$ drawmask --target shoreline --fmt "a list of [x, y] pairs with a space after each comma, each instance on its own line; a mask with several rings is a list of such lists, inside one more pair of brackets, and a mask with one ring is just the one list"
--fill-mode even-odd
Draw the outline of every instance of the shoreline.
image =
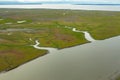
[[[27, 61], [24, 63], [15, 67], [11, 69], [0, 71], [0, 75], [3, 74], [4, 74], [10, 71], [20, 67], [21, 66], [27, 64], [29, 62], [41, 57], [43, 57], [48, 54], [51, 53], [47, 50], [46, 49], [47, 52], [44, 54], [40, 56], [38, 56], [28, 61]], [[91, 42], [87, 42], [85, 43], [76, 45], [63, 48], [59, 48], [58, 50], [65, 49], [78, 46], [84, 45], [89, 43], [93, 43]], [[117, 77], [118, 79], [119, 75], [117, 74], [115, 75], [110, 76], [110, 79], [116, 80]], [[106, 40], [114, 38], [119, 37], [120, 35], [119, 36], [115, 36], [110, 38], [104, 39], [102, 40]], [[98, 40], [97, 39], [97, 41], [98, 41]], [[42, 49], [41, 48], [41, 50], [42, 50]], [[119, 72], [118, 71], [118, 73], [119, 73]]]
[[[43, 57], [48, 54], [50, 53], [48, 51], [46, 52], [47, 54], [37, 57], [26, 62], [16, 67], [9, 70], [4, 71], [0, 72], [0, 76], [2, 74], [4, 74], [9, 71], [13, 70], [20, 67], [20, 66], [24, 65], [29, 62], [38, 58]], [[114, 72], [116, 73], [112, 73], [114, 74], [108, 77], [111, 78], [108, 80], [117, 80], [115, 79], [119, 77], [119, 74], [120, 72]], [[87, 44], [88, 43], [85, 43], [76, 45], [77, 46], [79, 46]], [[117, 37], [118, 37], [120, 36], [117, 36], [113, 37], [110, 39]], [[71, 47], [75, 47], [76, 46], [71, 46]], [[93, 42], [88, 42], [91, 43]], [[66, 47], [69, 48], [70, 48], [70, 47]], [[64, 49], [66, 48], [61, 48]], [[106, 40], [106, 39], [105, 38], [105, 40]], [[59, 49], [58, 48], [58, 50], [59, 50]], [[61, 49], [60, 48], [60, 50], [61, 50]]]
[[[0, 70], [0, 74], [7, 72], [19, 67], [20, 66], [25, 64], [33, 60], [43, 56], [47, 55], [47, 54], [52, 52], [52, 50], [55, 51], [68, 48], [73, 47], [80, 45], [81, 45], [94, 42], [94, 38], [92, 42], [91, 40], [92, 38], [90, 34], [87, 32], [87, 34], [89, 34], [86, 38], [86, 33], [85, 32], [87, 31], [80, 31], [75, 29], [77, 28], [72, 28], [71, 26], [71, 29], [73, 32], [84, 33], [84, 35], [85, 39], [89, 42], [87, 42], [81, 44], [77, 44], [66, 47], [62, 48], [57, 48], [49, 47], [39, 46], [40, 42], [37, 40], [35, 40], [35, 44], [33, 45], [29, 45], [36, 49], [42, 50], [46, 50], [47, 52], [44, 54], [40, 56], [38, 56], [25, 62], [20, 65], [14, 67], [10, 69], [9, 68], [5, 70], [1, 71]], [[90, 37], [91, 37], [91, 39], [87, 39]], [[31, 37], [29, 40], [31, 41]], [[69, 29], [69, 28], [68, 27], [68, 29]], [[96, 40], [95, 39], [95, 41], [96, 41]]]
[[[0, 71], [0, 74], [2, 74], [15, 69], [31, 61], [44, 56], [52, 52], [48, 49], [50, 48], [51, 49], [55, 49], [56, 51], [69, 48], [83, 45], [94, 42], [99, 41], [101, 40], [99, 40], [93, 39], [93, 41], [89, 41], [86, 37], [84, 38], [88, 41], [87, 42], [73, 45], [66, 47], [62, 48], [48, 47], [43, 46], [39, 46], [40, 42], [39, 44], [38, 40], [35, 40], [35, 44], [33, 45], [29, 45], [36, 49], [43, 50], [44, 50], [48, 51], [42, 55], [36, 57], [29, 60], [25, 62], [20, 65], [14, 67], [10, 69], [5, 69], [7, 70]], [[71, 26], [71, 29], [73, 32], [84, 33], [84, 37], [85, 36], [85, 32], [87, 31], [83, 31], [75, 30], [77, 29], [73, 27], [73, 29]], [[112, 38], [119, 37], [120, 35], [116, 36], [115, 36], [105, 39], [101, 39], [104, 40], [111, 39]], [[87, 32], [89, 34], [88, 38], [90, 36], [92, 38], [91, 34]], [[44, 49], [39, 49], [42, 48]], [[69, 29], [69, 28], [68, 27], [68, 29]], [[30, 39], [31, 39], [31, 38], [30, 37]], [[45, 48], [46, 48], [47, 49], [45, 49]]]
[[[38, 42], [38, 40], [35, 40], [35, 44], [34, 45], [31, 45], [33, 48], [40, 49], [40, 50], [46, 50], [47, 52], [42, 55], [35, 57], [21, 64], [10, 69], [8, 68], [8, 69], [2, 71], [0, 71], [0, 74], [5, 73], [19, 67], [19, 66], [23, 65], [33, 60], [34, 60], [43, 56], [47, 55], [48, 53], [51, 53], [50, 49], [54, 49], [55, 50], [67, 49], [67, 48], [71, 48], [72, 47], [83, 45], [88, 43], [91, 43], [96, 41], [100, 41], [100, 40], [97, 40], [92, 37], [91, 34], [88, 32], [87, 31], [81, 31], [76, 29], [77, 28], [65, 26], [65, 28], [67, 28], [67, 29], [71, 29], [73, 32], [82, 33], [84, 34], [84, 38], [87, 40], [87, 42], [81, 43], [80, 44], [75, 44], [67, 47], [63, 47], [63, 48], [55, 48], [55, 47], [45, 47], [45, 46], [39, 46], [40, 43]], [[113, 36], [109, 38], [103, 39], [102, 40], [106, 40], [111, 38], [118, 37], [119, 35], [118, 36]], [[86, 37], [86, 33], [88, 36]], [[29, 39], [31, 41], [31, 38]], [[49, 49], [49, 48], [51, 48]], [[41, 49], [40, 48], [41, 48]]]
[[36, 59], [40, 57], [42, 57], [48, 54], [49, 53], [46, 49], [47, 52], [44, 54], [31, 59], [30, 60], [23, 63], [17, 66], [10, 69], [5, 69], [7, 70], [0, 71], [0, 74], [3, 74], [10, 71], [15, 69], [27, 63]]
[[[41, 55], [29, 60], [30, 61], [27, 61], [23, 63], [22, 64], [10, 69], [6, 70], [0, 71], [0, 74], [3, 74], [10, 71], [15, 69], [27, 63], [36, 59], [44, 56], [50, 53], [47, 49], [46, 51], [47, 51], [45, 54]], [[63, 48], [57, 48], [57, 50], [60, 50], [70, 48], [77, 46], [84, 45], [88, 43], [92, 43], [91, 42], [88, 42], [80, 44], [67, 47]], [[42, 48], [41, 50], [43, 50]], [[44, 46], [43, 45], [43, 47], [44, 47]]]

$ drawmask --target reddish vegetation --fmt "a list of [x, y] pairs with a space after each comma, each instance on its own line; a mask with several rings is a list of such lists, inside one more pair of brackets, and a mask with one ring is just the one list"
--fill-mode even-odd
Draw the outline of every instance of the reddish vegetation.
[[23, 56], [21, 51], [13, 50], [2, 50], [1, 52], [0, 50], [0, 55], [5, 55], [3, 56], [7, 55], [5, 56], [9, 55], [12, 55], [17, 57], [22, 58]]
[[75, 40], [74, 39], [72, 36], [64, 34], [55, 34], [55, 39], [59, 40], [68, 41], [70, 42]]
[[54, 30], [55, 39], [64, 41], [69, 42], [71, 42], [75, 40], [76, 39], [72, 36], [67, 34], [61, 33], [59, 33], [61, 32], [57, 29]]

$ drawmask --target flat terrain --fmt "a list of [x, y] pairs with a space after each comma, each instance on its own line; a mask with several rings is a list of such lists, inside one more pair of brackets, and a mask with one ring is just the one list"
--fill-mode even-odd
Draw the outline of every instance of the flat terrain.
[[0, 9], [0, 71], [9, 70], [14, 68], [22, 64], [40, 56], [47, 54], [47, 50], [40, 50], [36, 49], [32, 46], [30, 46], [35, 44], [35, 40], [39, 40], [40, 44], [40, 46], [48, 47], [52, 47], [60, 49], [69, 47], [86, 43], [90, 42], [86, 40], [83, 33], [78, 33], [74, 32], [70, 29], [64, 27], [74, 27], [82, 31], [88, 31], [95, 39], [100, 40], [120, 35], [120, 12], [100, 11], [90, 11], [70, 10], [61, 10], [33, 9]]

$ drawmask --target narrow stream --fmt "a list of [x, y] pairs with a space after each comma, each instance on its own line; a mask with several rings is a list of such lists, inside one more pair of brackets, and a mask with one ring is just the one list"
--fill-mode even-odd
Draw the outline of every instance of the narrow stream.
[[[77, 32], [84, 33], [85, 39], [91, 42], [97, 41], [91, 37], [90, 33], [89, 33], [86, 31], [80, 31], [75, 29], [77, 28], [67, 27], [67, 26], [64, 28], [72, 29], [72, 31]], [[39, 46], [40, 42], [37, 40], [35, 40], [35, 43], [37, 44], [33, 45], [34, 48], [39, 49], [48, 50], [49, 54], [50, 53], [54, 51], [59, 50], [56, 48], [45, 47], [41, 47]], [[30, 41], [33, 39], [29, 38]]]
[[97, 41], [90, 35], [91, 34], [86, 31], [80, 31], [75, 29], [77, 28], [73, 28], [72, 31], [77, 32], [79, 32], [84, 33], [85, 39], [91, 42]]
[[36, 44], [32, 46], [37, 49], [48, 50], [49, 52], [50, 53], [57, 50], [57, 48], [44, 47], [40, 47], [39, 44], [40, 44], [38, 40], [35, 41]]

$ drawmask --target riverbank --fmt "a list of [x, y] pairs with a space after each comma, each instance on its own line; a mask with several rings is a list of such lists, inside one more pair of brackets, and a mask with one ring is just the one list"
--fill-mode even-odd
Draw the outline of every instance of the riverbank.
[[[120, 16], [120, 12], [108, 11], [95, 11], [75, 10], [68, 10], [40, 9], [0, 9], [0, 57], [0, 71], [7, 70], [22, 64], [31, 60], [39, 56], [41, 56], [47, 53], [47, 51], [42, 50], [38, 50], [29, 45], [31, 45], [35, 44], [35, 40], [39, 40], [37, 41], [40, 42], [40, 46], [45, 47], [49, 47], [61, 49], [83, 44], [91, 42], [94, 39], [88, 40], [85, 38], [85, 34], [88, 35], [86, 32], [83, 33], [78, 31], [81, 31], [86, 31], [91, 34], [91, 36], [97, 40], [101, 40], [109, 38], [115, 36], [120, 35], [120, 26], [119, 28], [120, 22], [119, 23]], [[77, 32], [71, 30], [65, 27], [69, 26], [76, 29], [77, 31]], [[16, 23], [19, 21], [25, 21], [22, 23]], [[13, 23], [11, 24], [5, 24], [7, 23]], [[28, 39], [31, 38], [30, 40]]]
[[120, 48], [119, 50], [120, 42], [119, 44], [120, 36], [109, 39], [99, 41], [95, 41], [95, 42], [77, 46], [69, 48], [59, 50], [46, 55], [46, 56], [41, 57], [36, 59], [21, 66], [17, 68], [6, 73], [0, 75], [0, 79], [3, 80], [41, 80], [39, 79], [46, 80], [50, 80], [48, 79], [55, 80], [82, 80], [110, 80], [112, 75], [117, 71], [119, 71], [120, 67], [119, 61], [120, 59], [119, 57], [120, 53], [119, 55]]
[[[84, 36], [86, 40], [90, 42], [94, 42], [95, 41], [88, 32], [84, 31], [80, 31], [75, 29], [77, 28], [69, 27], [64, 27], [68, 29], [69, 29], [74, 32], [80, 33], [84, 33]], [[39, 47], [39, 43], [40, 44], [38, 40], [35, 40], [36, 45], [35, 43], [35, 45], [30, 45], [37, 49], [42, 50], [46, 50], [49, 51], [45, 53], [49, 53], [59, 50], [57, 48], [43, 47]], [[1, 73], [9, 71], [16, 68], [20, 66], [21, 65], [18, 65], [14, 67], [3, 71]], [[38, 56], [34, 58], [30, 60], [30, 61], [37, 58], [40, 56]], [[28, 62], [30, 62], [28, 61], [24, 63], [22, 63], [22, 65]], [[32, 38], [29, 38], [30, 41], [32, 41]], [[17, 31], [21, 31], [21, 29], [19, 30], [18, 28]], [[11, 30], [14, 32], [14, 29]], [[5, 33], [7, 30], [4, 30]], [[71, 48], [69, 47], [71, 46], [67, 47], [67, 48]], [[40, 55], [42, 56], [46, 55], [44, 54], [45, 55]], [[11, 65], [10, 63], [9, 66]], [[73, 47], [72, 45], [71, 47]], [[15, 29], [15, 31], [16, 31], [16, 30]], [[25, 31], [25, 30], [24, 29], [24, 31]], [[78, 43], [78, 45], [79, 45], [79, 44]], [[81, 45], [82, 45], [82, 44], [81, 43]], [[77, 46], [77, 45], [76, 44], [76, 46]], [[62, 49], [63, 49], [63, 48], [62, 47]]]

